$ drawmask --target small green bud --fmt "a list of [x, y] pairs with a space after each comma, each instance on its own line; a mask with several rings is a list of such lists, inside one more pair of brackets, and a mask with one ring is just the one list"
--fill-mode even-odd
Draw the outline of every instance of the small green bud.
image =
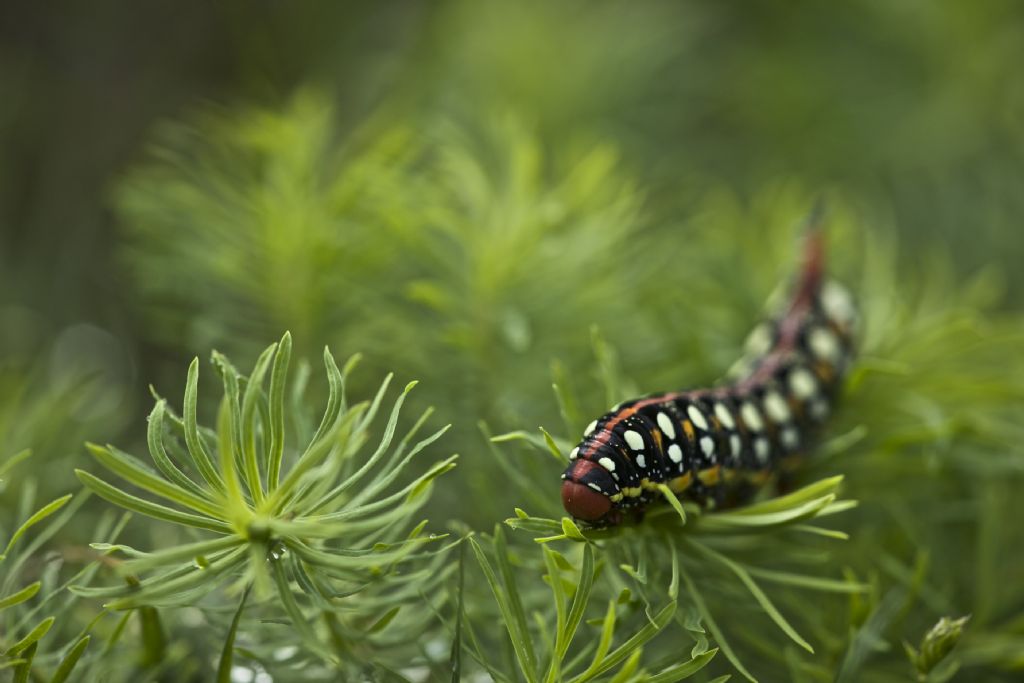
[[960, 640], [963, 628], [970, 617], [966, 616], [958, 619], [943, 617], [926, 633], [921, 642], [920, 649], [916, 651], [908, 645], [906, 649], [914, 665], [920, 674], [922, 680], [947, 656]]

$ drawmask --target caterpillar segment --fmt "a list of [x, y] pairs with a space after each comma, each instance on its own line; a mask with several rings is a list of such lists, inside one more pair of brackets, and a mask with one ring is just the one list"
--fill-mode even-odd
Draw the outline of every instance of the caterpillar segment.
[[857, 325], [857, 311], [849, 294], [840, 284], [824, 279], [822, 236], [817, 230], [807, 236], [804, 263], [788, 303], [781, 314], [756, 326], [745, 342], [745, 354], [721, 384], [712, 388], [654, 394], [620, 404], [588, 426], [581, 441], [570, 453], [570, 462], [562, 477], [562, 501], [570, 516], [594, 526], [618, 525], [629, 514], [637, 514], [662, 497], [657, 486], [664, 483], [676, 493], [705, 507], [734, 505], [744, 500], [744, 493], [766, 482], [772, 475], [788, 468], [809, 448], [818, 426], [829, 416], [853, 356], [853, 342]]

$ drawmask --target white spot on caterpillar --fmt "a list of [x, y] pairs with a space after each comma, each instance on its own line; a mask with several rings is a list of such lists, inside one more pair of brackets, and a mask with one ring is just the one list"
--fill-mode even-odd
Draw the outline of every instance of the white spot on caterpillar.
[[791, 372], [788, 379], [789, 388], [798, 399], [805, 400], [813, 396], [817, 391], [817, 381], [809, 370], [802, 367], [798, 367]]
[[603, 457], [598, 460], [598, 464], [602, 466], [605, 469], [610, 472], [615, 472], [616, 467], [614, 462], [611, 458]]
[[790, 427], [783, 430], [780, 437], [782, 445], [788, 449], [795, 449], [799, 442], [799, 435], [795, 428]]
[[789, 420], [791, 416], [789, 407], [784, 399], [776, 391], [771, 391], [765, 395], [763, 401], [764, 407], [766, 412], [773, 422], [781, 424]]
[[741, 440], [738, 434], [732, 434], [729, 441], [731, 453], [731, 456], [736, 457], [740, 454], [742, 445]]
[[740, 415], [744, 423], [749, 430], [756, 432], [762, 431], [764, 427], [763, 421], [759, 411], [752, 403], [747, 402], [743, 404], [740, 410]]
[[594, 432], [597, 427], [597, 420], [593, 420], [587, 427], [584, 433], [584, 436], [588, 436]]
[[841, 323], [847, 324], [853, 321], [856, 316], [856, 312], [850, 295], [845, 288], [834, 281], [828, 281], [823, 286], [821, 293], [821, 304], [827, 316]]
[[602, 492], [600, 487], [596, 484], [588, 481], [587, 485], [594, 490], [598, 492]]
[[772, 343], [772, 336], [769, 324], [763, 323], [754, 328], [746, 339], [744, 347], [746, 352], [752, 355], [762, 355], [769, 351]]
[[693, 405], [690, 405], [687, 410], [687, 414], [696, 427], [702, 430], [708, 430], [708, 424], [706, 419], [702, 412]]
[[636, 463], [640, 469], [645, 469], [647, 466], [644, 454], [641, 453], [636, 456]]
[[680, 463], [682, 460], [682, 450], [678, 444], [671, 444], [668, 448], [667, 453], [670, 459], [675, 463]]
[[636, 450], [644, 450], [645, 445], [643, 438], [639, 432], [632, 430], [627, 430], [624, 434], [624, 438], [631, 449]]
[[569, 455], [569, 459], [576, 459], [578, 456], [580, 448], [579, 449], [579, 446], [573, 448]]
[[675, 439], [676, 435], [675, 427], [667, 414], [663, 412], [659, 412], [657, 416], [657, 423], [659, 427], [669, 439]]
[[710, 457], [714, 455], [714, 442], [712, 438], [708, 436], [705, 436], [700, 439], [700, 446], [705, 455]]
[[767, 461], [770, 454], [770, 445], [767, 439], [759, 438], [755, 440], [754, 445], [755, 455], [759, 463], [763, 464]]
[[838, 340], [835, 334], [827, 328], [823, 327], [815, 327], [808, 333], [808, 344], [813, 354], [818, 358], [832, 362], [837, 361], [841, 353], [841, 348]]
[[733, 417], [728, 408], [723, 403], [717, 403], [714, 407], [715, 416], [716, 416], [721, 425], [728, 429], [735, 429], [735, 422]]

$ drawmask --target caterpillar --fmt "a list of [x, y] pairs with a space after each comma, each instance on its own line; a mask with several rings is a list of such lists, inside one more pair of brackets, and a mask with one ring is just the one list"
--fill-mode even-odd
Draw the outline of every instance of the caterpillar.
[[844, 375], [852, 360], [858, 314], [849, 291], [824, 276], [824, 248], [822, 231], [814, 226], [806, 233], [803, 262], [787, 305], [775, 316], [757, 325], [745, 341], [745, 353], [721, 383], [711, 388], [654, 394], [621, 403], [588, 425], [581, 441], [569, 454], [570, 463], [562, 476], [561, 498], [566, 511], [574, 518], [596, 527], [620, 524], [628, 513], [642, 514], [645, 508], [660, 497], [659, 483], [704, 507], [735, 505], [749, 492], [805, 453], [819, 424], [830, 414]]

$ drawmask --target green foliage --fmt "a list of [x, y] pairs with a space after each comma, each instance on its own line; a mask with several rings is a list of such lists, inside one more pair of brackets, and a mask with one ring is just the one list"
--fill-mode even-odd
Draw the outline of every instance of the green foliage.
[[[46, 539], [54, 534], [69, 518], [67, 514], [49, 520], [70, 501], [73, 496], [69, 494], [44, 505], [29, 516], [14, 531], [0, 557], [0, 623], [4, 624], [0, 636], [0, 670], [11, 669], [15, 680], [27, 680], [33, 669], [40, 643], [52, 629], [56, 620], [55, 616], [39, 617], [38, 613], [46, 601], [38, 602], [34, 609], [28, 606], [38, 597], [44, 581], [37, 580], [19, 589], [14, 586], [25, 565]], [[60, 660], [52, 676], [45, 679], [55, 683], [63, 682], [74, 668], [88, 643], [88, 637], [84, 637]], [[31, 451], [23, 451], [0, 462], [0, 476], [31, 455]], [[47, 527], [36, 541], [28, 545], [20, 543], [30, 529], [44, 523]], [[26, 504], [30, 499], [30, 495], [24, 498]]]
[[[1021, 216], [1021, 8], [1013, 2], [797, 4], [781, 14], [773, 4], [447, 0], [426, 5], [186, 11], [141, 20], [118, 3], [90, 9], [90, 22], [25, 21], [33, 40], [6, 41], [0, 76], [10, 103], [0, 120], [0, 439], [0, 501], [0, 539], [15, 539], [0, 566], [0, 659], [14, 680], [424, 680], [795, 681], [1017, 680], [1024, 669], [1024, 545], [1017, 520], [1024, 514], [1024, 337]], [[768, 295], [793, 273], [801, 218], [819, 195], [828, 201], [829, 270], [852, 288], [864, 314], [858, 361], [822, 440], [778, 497], [772, 484], [744, 510], [704, 512], [669, 492], [641, 524], [608, 532], [583, 528], [561, 515], [557, 477], [581, 428], [613, 403], [650, 391], [713, 383], [727, 371]], [[223, 398], [202, 401], [194, 363], [180, 411], [158, 396], [146, 430], [140, 381], [175, 387], [182, 360], [211, 347], [255, 366], [247, 377], [214, 353]], [[283, 328], [296, 332], [295, 358], [314, 358], [322, 344], [366, 353], [367, 374], [328, 364], [325, 388], [301, 364], [285, 387], [289, 340], [263, 351]], [[416, 463], [427, 415], [406, 426], [397, 409], [435, 406], [461, 465]], [[87, 489], [67, 500], [87, 440], [123, 444], [88, 448], [106, 471], [79, 474]], [[363, 379], [388, 373], [424, 379], [426, 391], [392, 393]], [[79, 65], [68, 78], [52, 78], [67, 49]], [[423, 517], [453, 536], [432, 544]], [[315, 421], [304, 407], [323, 399], [327, 417]], [[138, 41], [158, 22], [168, 41]], [[149, 447], [152, 466], [126, 454]], [[348, 406], [344, 389], [372, 400]]]
[[943, 661], [956, 645], [960, 639], [964, 628], [970, 617], [955, 619], [943, 617], [922, 638], [919, 649], [914, 649], [909, 643], [904, 643], [908, 656], [917, 672], [920, 681], [938, 681], [949, 680], [956, 671], [956, 667], [945, 667], [944, 671], [936, 674], [932, 673]]
[[[453, 468], [455, 456], [437, 463], [401, 487], [396, 485], [416, 455], [442, 436], [444, 428], [416, 442], [416, 434], [430, 413], [426, 413], [394, 444], [399, 412], [414, 383], [408, 385], [395, 402], [378, 443], [367, 453], [370, 426], [382, 405], [390, 380], [388, 376], [372, 400], [349, 406], [345, 383], [358, 358], [339, 369], [329, 351], [323, 352], [330, 390], [326, 409], [314, 435], [303, 434], [303, 414], [286, 415], [286, 382], [292, 342], [288, 334], [263, 352], [248, 377], [239, 374], [224, 355], [212, 354], [224, 388], [215, 431], [197, 424], [198, 358], [190, 365], [181, 418], [159, 398], [149, 418], [149, 450], [159, 473], [113, 446], [88, 446], [93, 455], [104, 467], [138, 489], [170, 503], [172, 507], [133, 494], [81, 469], [76, 472], [87, 489], [123, 508], [157, 520], [216, 534], [148, 553], [127, 545], [93, 544], [98, 551], [116, 550], [129, 557], [118, 568], [126, 583], [106, 588], [78, 586], [71, 589], [82, 597], [106, 599], [109, 610], [142, 608], [143, 630], [152, 632], [152, 652], [165, 650], [155, 608], [191, 605], [225, 582], [228, 595], [255, 591], [255, 602], [276, 605], [305, 649], [338, 667], [356, 650], [369, 657], [386, 628], [388, 638], [420, 632], [426, 620], [408, 613], [396, 623], [394, 617], [403, 606], [430, 592], [446, 577], [444, 550], [427, 550], [424, 545], [441, 537], [424, 533], [425, 521], [413, 525], [414, 517], [429, 498], [433, 480]], [[227, 635], [220, 675], [230, 670], [231, 652], [245, 600], [244, 596]], [[286, 442], [286, 424], [294, 425], [302, 446]]]
[[[371, 352], [369, 360], [420, 377], [443, 393], [442, 414], [452, 420], [461, 413], [490, 420], [531, 413], [536, 387], [547, 375], [546, 358], [575, 356], [570, 352], [598, 313], [617, 329], [625, 329], [631, 302], [616, 296], [637, 276], [655, 282], [650, 269], [630, 268], [640, 199], [613, 146], [589, 141], [550, 153], [538, 135], [513, 114], [502, 115], [483, 125], [459, 125], [446, 119], [426, 122], [427, 135], [414, 136], [404, 125], [375, 125], [343, 135], [334, 106], [321, 95], [302, 93], [280, 112], [252, 109], [197, 118], [196, 129], [177, 126], [163, 132], [151, 161], [128, 177], [117, 199], [132, 245], [125, 256], [136, 270], [154, 338], [189, 345], [252, 346], [248, 340], [283, 326]], [[213, 300], [206, 295], [213, 287], [223, 295]], [[606, 272], [599, 280], [588, 275], [596, 269]], [[178, 276], [185, 264], [192, 275]], [[185, 311], [207, 311], [198, 318]]]
[[[582, 156], [574, 142], [549, 150], [512, 115], [484, 127], [439, 120], [400, 157], [382, 155], [402, 127], [371, 125], [335, 148], [369, 150], [332, 168], [315, 187], [349, 188], [351, 167], [378, 174], [372, 187], [402, 187], [399, 199], [366, 211], [331, 204], [334, 239], [367, 249], [352, 281], [319, 290], [331, 309], [373, 321], [353, 328], [313, 314], [323, 334], [368, 347], [432, 381], [446, 417], [461, 426], [452, 436], [459, 451], [483, 453], [452, 480], [473, 497], [469, 506], [441, 498], [437, 514], [478, 525], [518, 507], [537, 511], [510, 523], [550, 540], [589, 537], [560, 516], [553, 488], [563, 458], [584, 424], [609, 405], [644, 391], [712, 382], [727, 369], [764, 299], [793, 269], [800, 220], [814, 199], [795, 182], [776, 183], [748, 202], [725, 190], [705, 193], [681, 226], [640, 210], [644, 196], [606, 144]], [[857, 290], [865, 318], [860, 361], [819, 457], [810, 459], [800, 476], [834, 488], [841, 473], [850, 496], [876, 503], [850, 512], [838, 529], [825, 529], [808, 520], [837, 508], [830, 489], [813, 488], [786, 509], [704, 515], [672, 498], [644, 527], [685, 524], [685, 595], [691, 626], [706, 628], [733, 669], [750, 678], [814, 677], [832, 669], [848, 679], [897, 665], [878, 642], [899, 642], [907, 629], [954, 607], [980, 614], [969, 605], [949, 605], [926, 579], [931, 570], [942, 583], [972, 576], [962, 565], [977, 561], [995, 576], [1013, 564], [1012, 546], [994, 539], [972, 559], [944, 544], [950, 556], [926, 558], [921, 538], [938, 538], [946, 496], [974, 496], [978, 460], [957, 455], [981, 448], [999, 452], [984, 467], [1017, 468], [1012, 431], [1022, 385], [1013, 350], [1021, 340], [1021, 321], [989, 312], [998, 298], [998, 282], [985, 272], [967, 286], [951, 277], [946, 256], [937, 246], [908, 263], [881, 230], [861, 228], [871, 218], [844, 192], [828, 196], [830, 270]], [[208, 256], [231, 253], [243, 227], [204, 210], [217, 229], [190, 221], [201, 240], [177, 240], [173, 249], [151, 248], [169, 217], [189, 212], [164, 186], [181, 184], [210, 204], [224, 192], [193, 180], [202, 176], [191, 160], [216, 151], [203, 136], [195, 141], [166, 140], [166, 154], [183, 154], [183, 164], [154, 163], [131, 178], [121, 200], [149, 273], [199, 267], [194, 281], [152, 294], [162, 300], [182, 296], [178, 312], [218, 304], [203, 292], [257, 281], [238, 260], [231, 276], [211, 266], [232, 261]], [[315, 198], [301, 211], [272, 191], [265, 202], [249, 202], [297, 149], [309, 149], [293, 182], [318, 174], [334, 116], [307, 93], [278, 115], [255, 111], [216, 119], [217, 126], [242, 131], [246, 118], [284, 127], [303, 141], [279, 148], [236, 138], [221, 158], [228, 196], [269, 215], [312, 216]], [[605, 603], [652, 568], [672, 565], [663, 540], [606, 539], [628, 570], [594, 599]], [[248, 338], [244, 324], [274, 325], [272, 300], [250, 294], [251, 307], [202, 316], [236, 344]], [[841, 617], [807, 615], [800, 588], [841, 594], [856, 588], [858, 608]], [[549, 422], [559, 413], [564, 427], [527, 437], [523, 431], [482, 443], [467, 425]], [[746, 626], [751, 608], [778, 627], [781, 641]], [[463, 634], [503, 617], [500, 611], [458, 619]], [[335, 275], [310, 258], [304, 272], [312, 283], [331, 283]], [[515, 658], [526, 676], [547, 676], [538, 657]], [[534, 608], [552, 600], [526, 583], [517, 592]], [[537, 395], [550, 370], [557, 386], [553, 403]], [[265, 234], [284, 240], [287, 223], [267, 219]], [[500, 446], [513, 437], [533, 444], [522, 456]], [[818, 549], [812, 540], [844, 539], [865, 526], [840, 548]], [[462, 595], [480, 595], [480, 576], [464, 578]], [[994, 607], [993, 588], [1006, 583], [987, 582], [977, 596]], [[548, 638], [517, 627], [511, 642]], [[257, 175], [237, 172], [246, 158], [259, 161]], [[833, 614], [843, 614], [839, 595], [824, 596]], [[665, 656], [656, 644], [645, 648], [645, 663]], [[473, 661], [503, 672], [513, 662]], [[881, 568], [865, 562], [883, 546]], [[898, 483], [915, 479], [913, 500]], [[280, 256], [268, 241], [261, 252], [272, 259]], [[269, 273], [294, 270], [283, 264], [262, 269]], [[557, 610], [540, 611], [538, 619], [557, 618]], [[494, 651], [480, 634], [480, 654]], [[317, 244], [291, 229], [297, 242]], [[672, 237], [681, 248], [660, 249]], [[929, 465], [937, 478], [921, 479]], [[277, 308], [300, 317], [303, 309]]]
[[[0, 324], [7, 332], [0, 344], [0, 441], [6, 453], [31, 449], [36, 463], [46, 462], [53, 470], [39, 480], [46, 495], [54, 495], [76, 484], [69, 464], [80, 451], [81, 442], [94, 430], [116, 430], [133, 411], [124, 403], [127, 371], [118, 365], [125, 349], [112, 335], [94, 326], [85, 324], [69, 326], [50, 335], [36, 313], [17, 307], [0, 309]], [[14, 461], [9, 459], [1, 468], [13, 467]]]
[[[216, 345], [233, 350], [255, 350], [254, 339], [268, 338], [283, 328], [292, 329], [300, 340], [329, 339], [353, 319], [366, 317], [371, 323], [376, 297], [366, 298], [364, 285], [390, 257], [387, 229], [405, 222], [416, 200], [402, 189], [403, 174], [418, 147], [409, 131], [401, 129], [379, 135], [352, 135], [350, 140], [339, 140], [336, 111], [321, 96], [308, 92], [298, 94], [284, 111], [253, 109], [242, 112], [209, 112], [188, 123], [168, 123], [158, 131], [153, 162], [132, 175], [118, 191], [118, 204], [132, 235], [123, 258], [139, 283], [153, 338], [165, 344], [203, 348]], [[167, 265], [189, 263], [187, 276]], [[196, 294], [213, 288], [221, 294], [214, 299]]]
[[[547, 546], [542, 548], [547, 572], [543, 579], [550, 585], [555, 611], [555, 629], [553, 643], [549, 632], [539, 648], [531, 636], [502, 530], [499, 526], [494, 535], [493, 549], [501, 577], [500, 581], [480, 545], [471, 538], [473, 550], [491, 588], [508, 631], [519, 666], [527, 681], [569, 681], [583, 683], [618, 668], [613, 680], [674, 681], [683, 680], [704, 667], [718, 651], [712, 650], [698, 652], [688, 661], [672, 665], [653, 675], [639, 668], [643, 645], [657, 635], [670, 621], [676, 610], [674, 599], [650, 617], [649, 621], [613, 650], [612, 646], [616, 622], [617, 602], [612, 600], [601, 623], [600, 637], [567, 661], [570, 647], [586, 611], [597, 571], [592, 546], [585, 546], [581, 565], [578, 570], [561, 554]], [[496, 681], [511, 680], [495, 662], [490, 662], [477, 645], [475, 636], [471, 635], [471, 653]], [[580, 670], [574, 677], [568, 670], [575, 664]], [[571, 593], [571, 605], [566, 611], [567, 593]], [[571, 578], [565, 579], [563, 568], [568, 570]], [[591, 662], [584, 667], [588, 655]]]

